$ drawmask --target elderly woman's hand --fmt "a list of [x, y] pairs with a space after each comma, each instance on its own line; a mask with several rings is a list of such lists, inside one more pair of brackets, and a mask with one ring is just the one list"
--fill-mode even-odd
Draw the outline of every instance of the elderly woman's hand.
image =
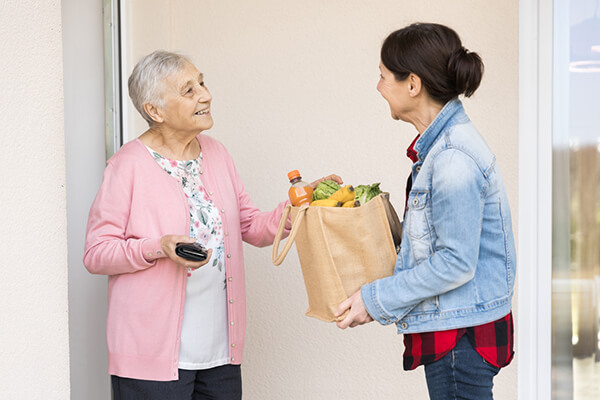
[[319, 179], [311, 183], [310, 184], [310, 185], [314, 190], [320, 182], [327, 180], [332, 180], [341, 185], [343, 182], [342, 178], [337, 175], [333, 174], [330, 175]]
[[171, 260], [180, 265], [187, 268], [195, 269], [199, 268], [208, 263], [211, 258], [212, 254], [212, 249], [209, 249], [207, 253], [207, 258], [203, 261], [195, 261], [187, 260], [176, 255], [175, 250], [177, 243], [194, 243], [196, 240], [193, 238], [187, 236], [177, 235], [163, 235], [160, 240], [162, 249], [165, 255], [167, 255]]

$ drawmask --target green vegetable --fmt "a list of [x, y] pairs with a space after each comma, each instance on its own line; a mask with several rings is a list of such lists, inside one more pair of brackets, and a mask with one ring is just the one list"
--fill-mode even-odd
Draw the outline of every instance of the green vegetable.
[[326, 180], [319, 183], [313, 192], [313, 200], [320, 200], [329, 198], [331, 195], [341, 188], [339, 184], [332, 180]]
[[375, 183], [371, 185], [361, 185], [355, 186], [355, 200], [359, 201], [361, 205], [363, 205], [370, 200], [381, 193], [383, 193], [379, 187], [380, 183]]

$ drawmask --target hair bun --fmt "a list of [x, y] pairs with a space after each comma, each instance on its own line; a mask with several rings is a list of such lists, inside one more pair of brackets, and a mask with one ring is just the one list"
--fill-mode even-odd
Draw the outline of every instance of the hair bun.
[[478, 88], [482, 78], [484, 69], [483, 63], [480, 57], [477, 53], [471, 52], [463, 46], [457, 48], [451, 53], [448, 64], [448, 76], [455, 84], [456, 89], [459, 94], [463, 94], [467, 97], [470, 97]]

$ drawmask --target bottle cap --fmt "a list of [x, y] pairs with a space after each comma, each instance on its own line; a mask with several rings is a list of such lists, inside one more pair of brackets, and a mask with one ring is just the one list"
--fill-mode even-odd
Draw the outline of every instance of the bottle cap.
[[293, 170], [288, 173], [288, 179], [291, 180], [298, 177], [302, 177], [301, 176], [298, 170]]

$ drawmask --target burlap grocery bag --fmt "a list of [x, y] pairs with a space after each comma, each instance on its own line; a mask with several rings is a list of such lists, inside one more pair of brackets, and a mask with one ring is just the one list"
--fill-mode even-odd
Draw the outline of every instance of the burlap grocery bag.
[[[287, 206], [280, 222], [278, 231], [274, 241], [272, 257], [274, 265], [280, 265], [295, 242], [307, 293], [309, 305], [305, 315], [329, 322], [336, 321], [335, 313], [340, 303], [360, 289], [362, 285], [392, 274], [396, 259], [397, 249], [400, 243], [401, 224], [391, 204], [387, 193], [383, 193], [368, 201], [365, 205], [354, 208], [305, 206], [299, 207]], [[292, 230], [279, 255], [279, 246], [285, 225], [290, 214], [292, 221]]]

